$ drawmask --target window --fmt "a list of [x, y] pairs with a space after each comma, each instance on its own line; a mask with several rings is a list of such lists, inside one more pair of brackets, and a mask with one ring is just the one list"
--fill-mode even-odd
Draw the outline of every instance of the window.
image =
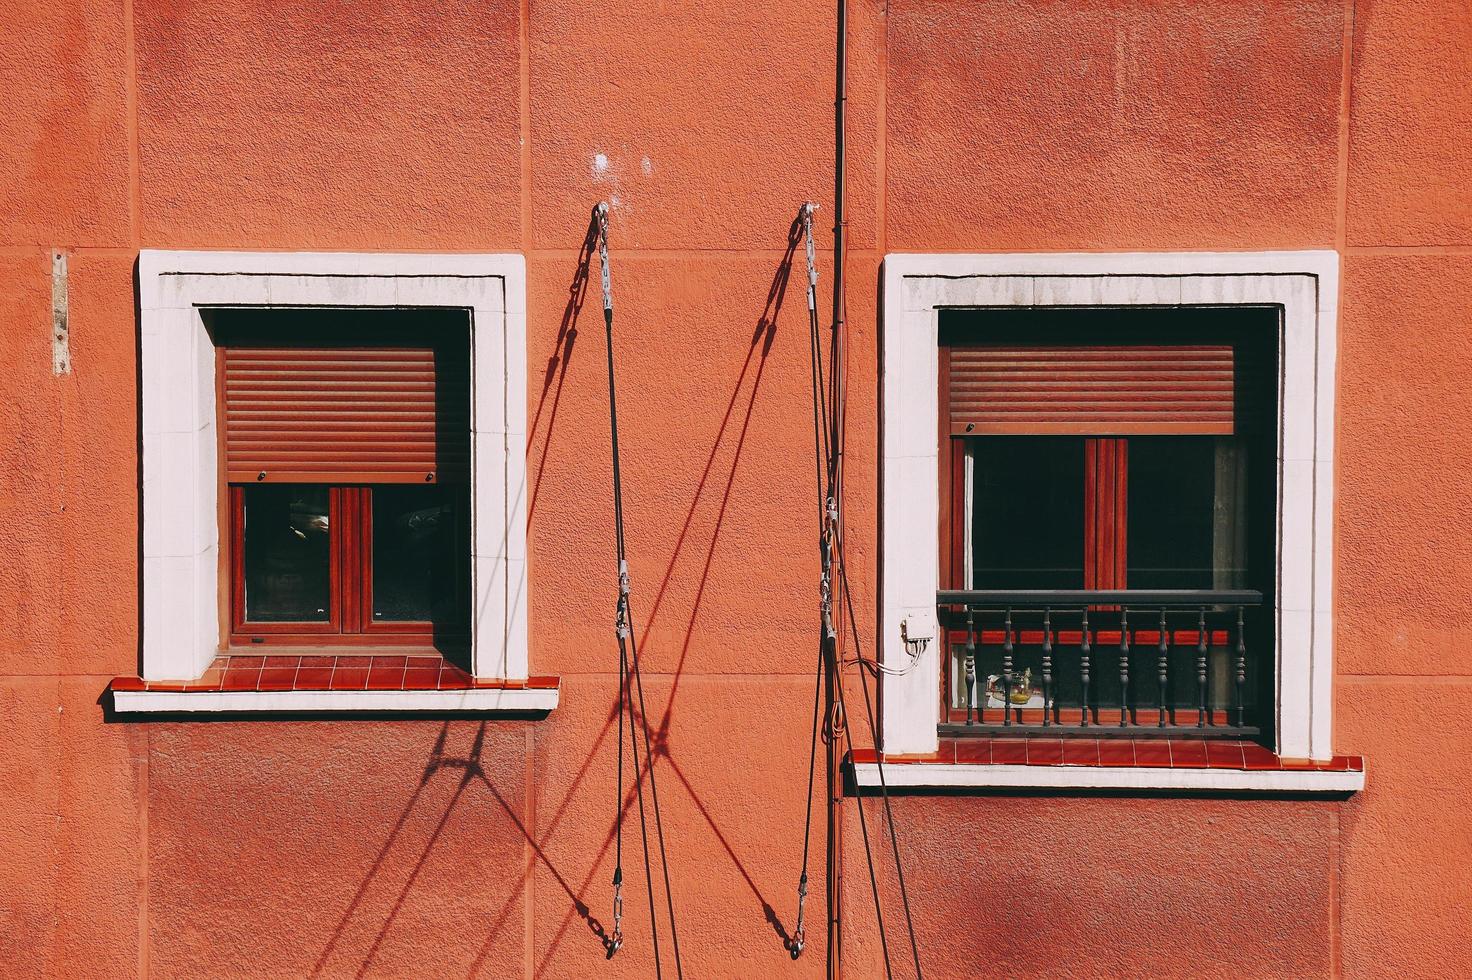
[[[1285, 758], [1331, 761], [1334, 366], [1338, 258], [1333, 252], [891, 255], [885, 258], [881, 360], [880, 615], [882, 743], [888, 756], [935, 754], [965, 678], [954, 666], [952, 645], [963, 622], [936, 623], [948, 591], [974, 587], [1186, 590], [1249, 593], [1207, 605], [1207, 630], [1197, 629], [1201, 605], [1167, 607], [1167, 704], [1188, 727], [1199, 692], [1193, 638], [1208, 638], [1211, 712], [1236, 703], [1237, 608], [1241, 608], [1249, 661], [1242, 722], [1267, 748]], [[968, 345], [1093, 350], [1096, 356], [1154, 358], [1192, 347], [1204, 361], [1230, 352], [1232, 386], [1172, 400], [1164, 376], [1112, 390], [1136, 393], [1110, 399], [1078, 385], [1041, 384], [992, 401], [994, 416], [959, 417], [940, 392], [950, 392], [951, 352]], [[1147, 612], [1129, 611], [1128, 631], [1122, 631], [1120, 602], [1097, 596], [1051, 622], [1054, 695], [1098, 708], [1090, 724], [1117, 726], [1121, 633], [1127, 634], [1129, 725], [1158, 724], [1159, 603]], [[1040, 610], [1014, 596], [1011, 642], [1015, 677], [1029, 679], [1011, 730], [1041, 715], [1045, 600]], [[1001, 602], [975, 623], [980, 657], [997, 659], [977, 667], [979, 691], [1005, 655], [1007, 603]], [[1081, 692], [1079, 641], [1087, 608], [1093, 657], [1089, 696]], [[912, 777], [958, 786], [982, 777], [931, 765]], [[1049, 415], [1032, 395], [1061, 388], [1083, 399]], [[1008, 784], [1051, 785], [1047, 766]], [[1172, 417], [1190, 419], [1191, 428], [1159, 426]]]
[[[529, 678], [527, 628], [525, 263], [516, 255], [142, 251], [139, 261], [142, 464], [142, 587], [141, 676], [114, 692], [117, 711], [422, 710], [546, 711], [557, 704], [556, 678]], [[229, 688], [198, 694], [186, 681], [202, 678], [222, 653], [266, 653], [301, 645], [429, 647], [456, 653], [458, 690], [428, 678], [387, 690], [323, 688], [277, 694]], [[231, 414], [231, 379], [254, 409]]]
[[[1227, 309], [1062, 309], [942, 310], [939, 319], [940, 484], [951, 491], [943, 501], [942, 589], [969, 591], [978, 602], [942, 603], [939, 610], [948, 662], [941, 676], [943, 733], [1064, 733], [1109, 727], [1182, 737], [1265, 736], [1261, 706], [1271, 701], [1273, 639], [1250, 596], [1272, 593], [1273, 467], [1250, 463], [1274, 457], [1274, 384], [1278, 310], [1247, 306]], [[1143, 605], [1084, 601], [1090, 592], [1129, 590]], [[1241, 635], [1234, 618], [1244, 611]]]
[[397, 645], [433, 648], [462, 663], [469, 636], [469, 337], [464, 312], [415, 310], [286, 310], [218, 309], [205, 312], [219, 364], [219, 410], [229, 514], [227, 543], [231, 616], [226, 645]]

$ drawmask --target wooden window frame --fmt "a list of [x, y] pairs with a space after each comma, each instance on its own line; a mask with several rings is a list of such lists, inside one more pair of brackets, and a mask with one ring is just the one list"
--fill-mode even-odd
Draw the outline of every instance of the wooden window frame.
[[206, 318], [219, 308], [310, 309], [430, 309], [463, 311], [470, 328], [471, 431], [472, 436], [469, 472], [470, 672], [479, 679], [517, 681], [529, 677], [529, 614], [534, 598], [527, 557], [526, 433], [528, 420], [526, 341], [526, 260], [520, 254], [316, 252], [179, 251], [143, 249], [138, 258], [141, 462], [140, 603], [140, 672], [147, 681], [198, 678], [217, 656], [230, 628], [225, 485], [220, 479], [214, 341]]
[[[1267, 307], [1278, 311], [1278, 387], [1277, 452], [1267, 460], [1277, 487], [1269, 559], [1278, 569], [1269, 608], [1278, 670], [1273, 703], [1274, 750], [1286, 758], [1329, 759], [1333, 754], [1333, 465], [1339, 256], [1331, 251], [1288, 252], [992, 253], [886, 254], [883, 265], [880, 388], [879, 644], [881, 661], [894, 669], [881, 677], [881, 741], [887, 754], [928, 754], [938, 747], [939, 643], [931, 643], [916, 659], [904, 626], [933, 610], [945, 561], [935, 531], [940, 503], [937, 382], [938, 314], [945, 309], [1006, 309], [1064, 306], [1119, 309], [1140, 307], [1205, 308]], [[954, 785], [988, 785], [989, 774], [953, 773]], [[1028, 767], [1030, 785], [1050, 785], [1047, 767]]]
[[[230, 604], [230, 629], [224, 646], [237, 652], [263, 646], [322, 647], [383, 646], [435, 649], [441, 644], [465, 643], [469, 630], [445, 630], [428, 620], [381, 621], [373, 619], [372, 485], [329, 484], [329, 525], [330, 531], [329, 620], [251, 622], [246, 619], [244, 560], [244, 492], [248, 484], [233, 483], [228, 486], [229, 518], [227, 541]], [[458, 615], [465, 615], [465, 591], [457, 582]], [[463, 495], [456, 491], [456, 521], [462, 521]]]

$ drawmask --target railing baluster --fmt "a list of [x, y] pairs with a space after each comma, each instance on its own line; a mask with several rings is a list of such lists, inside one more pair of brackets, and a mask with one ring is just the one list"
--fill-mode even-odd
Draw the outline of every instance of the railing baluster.
[[1119, 727], [1126, 727], [1129, 723], [1129, 704], [1128, 700], [1130, 669], [1130, 652], [1128, 618], [1128, 608], [1121, 605], [1120, 610], [1121, 617], [1120, 636], [1120, 660], [1119, 665], [1121, 686]]
[[1043, 625], [1042, 667], [1044, 704], [1043, 727], [1051, 726], [1052, 696], [1052, 645], [1051, 612], [1050, 608], [1045, 607]]
[[1236, 725], [1240, 727], [1244, 726], [1245, 706], [1246, 657], [1244, 618], [1244, 609], [1240, 604], [1237, 608], [1236, 687]]
[[1088, 606], [1084, 606], [1082, 616], [1082, 632], [1080, 652], [1081, 676], [1081, 726], [1087, 728], [1090, 724], [1090, 700], [1089, 696], [1091, 675], [1091, 647], [1089, 617]]
[[1012, 722], [1011, 699], [1011, 691], [1013, 660], [1013, 632], [1012, 609], [1007, 607], [1004, 628], [1003, 659], [1002, 665], [1004, 726], [1010, 726]]
[[[1084, 735], [1101, 725], [1122, 735], [1149, 730], [1185, 732], [1191, 725], [1183, 715], [1195, 703], [1197, 735], [1254, 736], [1260, 732], [1256, 706], [1249, 712], [1248, 672], [1259, 669], [1247, 663], [1247, 610], [1261, 606], [1262, 594], [1249, 590], [939, 590], [936, 597], [950, 663], [939, 692], [947, 704], [940, 735], [1009, 735], [1015, 730], [1047, 729], [1054, 734]], [[1135, 631], [1157, 627], [1154, 671], [1148, 662], [1150, 650], [1139, 650], [1142, 669], [1137, 685], [1132, 683]], [[1073, 668], [1054, 661], [1076, 625], [1079, 629], [1077, 688], [1063, 677]], [[1196, 610], [1195, 695], [1190, 694], [1190, 653], [1180, 635], [1192, 610]], [[1117, 722], [1110, 712], [1109, 656], [1117, 656], [1119, 712]], [[1095, 644], [1112, 626], [1120, 630], [1113, 653]], [[964, 724], [954, 715], [954, 699], [964, 686]], [[1034, 690], [1041, 696], [1041, 723], [1030, 714]], [[1265, 650], [1253, 650], [1254, 657], [1271, 658], [1271, 645]], [[993, 697], [1002, 711], [1001, 722], [990, 710]], [[1147, 692], [1153, 672], [1156, 694], [1154, 702]], [[1158, 709], [1154, 725], [1148, 720], [1152, 705]], [[1001, 648], [992, 660], [987, 643]], [[1002, 627], [1002, 639], [995, 639], [994, 625]], [[1236, 637], [1230, 637], [1235, 612]]]
[[1199, 710], [1197, 728], [1206, 727], [1209, 715], [1208, 680], [1208, 636], [1206, 622], [1206, 606], [1200, 609], [1198, 621], [1197, 668]]
[[[966, 608], [967, 631], [966, 658], [964, 667], [966, 698], [966, 725], [972, 725], [971, 711], [976, 681], [976, 654], [974, 610], [969, 604]], [[977, 706], [978, 720], [984, 722], [984, 701]]]
[[[1158, 662], [1157, 666], [1158, 676], [1159, 706], [1158, 728], [1166, 728], [1168, 676], [1168, 631], [1165, 607], [1160, 609], [1159, 624]], [[1174, 724], [1173, 716], [1170, 723]]]

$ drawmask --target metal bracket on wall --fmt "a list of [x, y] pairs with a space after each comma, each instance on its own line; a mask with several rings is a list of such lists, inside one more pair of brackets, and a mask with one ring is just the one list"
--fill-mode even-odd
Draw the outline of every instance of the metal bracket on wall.
[[52, 337], [53, 373], [58, 376], [72, 372], [69, 345], [69, 321], [68, 266], [66, 253], [58, 249], [52, 251]]

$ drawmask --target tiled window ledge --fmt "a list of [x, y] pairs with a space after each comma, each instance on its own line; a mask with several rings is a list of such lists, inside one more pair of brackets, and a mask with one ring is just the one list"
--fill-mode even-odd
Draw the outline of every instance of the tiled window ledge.
[[389, 712], [396, 713], [467, 713], [534, 715], [548, 713], [559, 705], [560, 683], [557, 677], [533, 677], [523, 680], [492, 680], [476, 678], [436, 656], [366, 655], [299, 655], [233, 656], [217, 658], [201, 678], [185, 681], [146, 681], [137, 677], [115, 677], [109, 688], [116, 714], [228, 713], [246, 714]]
[[[915, 790], [1014, 789], [1144, 792], [1166, 791], [1283, 794], [1347, 794], [1363, 789], [1365, 777], [1362, 757], [1340, 755], [1323, 762], [1284, 760], [1254, 743], [1127, 739], [967, 739], [943, 739], [938, 753], [926, 756], [885, 756], [883, 781], [891, 789]], [[860, 749], [850, 755], [855, 783], [861, 789], [879, 788], [880, 780], [874, 750]]]

